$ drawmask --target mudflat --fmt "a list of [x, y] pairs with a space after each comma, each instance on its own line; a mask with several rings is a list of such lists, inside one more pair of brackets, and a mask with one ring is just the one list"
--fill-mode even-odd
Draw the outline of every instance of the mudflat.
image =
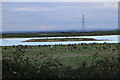
[[99, 41], [101, 40], [97, 40], [93, 38], [65, 38], [61, 39], [32, 39], [24, 41], [22, 42], [51, 42], [64, 41]]

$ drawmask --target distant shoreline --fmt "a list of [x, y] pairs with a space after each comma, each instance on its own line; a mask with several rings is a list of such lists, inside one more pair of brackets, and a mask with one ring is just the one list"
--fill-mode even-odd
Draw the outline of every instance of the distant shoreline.
[[[46, 37], [2, 37], [2, 39], [9, 39], [14, 38], [12, 39], [17, 38], [48, 38]], [[81, 36], [57, 36], [60, 37], [83, 37]], [[114, 35], [94, 35], [97, 36], [116, 36]], [[118, 36], [120, 35], [119, 33]], [[1, 36], [0, 38], [1, 40]], [[88, 35], [87, 34], [87, 36], [88, 36]], [[91, 36], [92, 36], [92, 35], [91, 34]]]
[[82, 36], [101, 36], [105, 35], [103, 36], [108, 35], [120, 35], [120, 31], [95, 31], [91, 32], [53, 32], [39, 33], [5, 33], [1, 35], [1, 38], [26, 38], [39, 37], [69, 37]]

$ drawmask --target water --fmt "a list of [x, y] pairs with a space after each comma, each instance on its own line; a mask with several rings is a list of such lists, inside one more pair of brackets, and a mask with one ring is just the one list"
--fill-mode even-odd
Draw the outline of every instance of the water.
[[[70, 37], [45, 37], [31, 38], [8, 38], [0, 39], [0, 46], [6, 46], [21, 45], [53, 45], [64, 44], [62, 45], [71, 44], [86, 43], [105, 43], [103, 42], [110, 43], [119, 43], [118, 36], [119, 35], [107, 35], [105, 36], [84, 36]], [[93, 38], [99, 40], [105, 40], [103, 41], [66, 41], [62, 42], [64, 41], [58, 42], [22, 42], [24, 41], [32, 39], [55, 39], [56, 38]]]

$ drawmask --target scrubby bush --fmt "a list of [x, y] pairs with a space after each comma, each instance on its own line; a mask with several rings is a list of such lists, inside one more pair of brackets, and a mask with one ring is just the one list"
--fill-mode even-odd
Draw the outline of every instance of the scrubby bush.
[[53, 58], [49, 56], [42, 53], [36, 54], [36, 58], [26, 57], [24, 55], [25, 51], [26, 50], [20, 47], [17, 47], [15, 51], [11, 54], [9, 56], [3, 57], [2, 63], [2, 67], [3, 73], [2, 75], [3, 79], [10, 78], [120, 78], [120, 63], [118, 63], [117, 58], [104, 58], [101, 60], [96, 60], [91, 63], [83, 62], [80, 65], [79, 63], [79, 67], [75, 68], [71, 66], [67, 66], [61, 63], [59, 59], [60, 58]]

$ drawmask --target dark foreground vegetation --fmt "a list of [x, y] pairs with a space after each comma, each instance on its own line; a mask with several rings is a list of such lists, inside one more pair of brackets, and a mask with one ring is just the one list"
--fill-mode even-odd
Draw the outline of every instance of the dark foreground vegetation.
[[33, 32], [26, 33], [28, 32], [24, 33], [3, 33], [2, 36], [4, 38], [18, 37], [61, 37], [74, 36], [92, 36], [105, 35], [119, 35], [120, 33], [120, 31], [116, 30], [114, 31], [93, 31], [89, 32], [91, 31], [85, 32], [71, 32], [73, 31], [69, 32], [40, 32], [32, 33]]
[[[2, 65], [3, 75], [2, 73], [3, 80], [5, 79], [16, 78], [120, 78], [120, 58], [119, 54], [117, 54], [114, 56], [112, 56], [112, 55], [108, 57], [102, 56], [100, 60], [99, 58], [101, 57], [97, 54], [99, 53], [92, 55], [92, 58], [95, 59], [91, 62], [89, 62], [83, 61], [78, 64], [79, 65], [78, 67], [74, 67], [72, 66], [66, 65], [62, 62], [61, 62], [60, 58], [54, 57], [54, 58], [47, 54], [42, 53], [38, 53], [34, 54], [36, 56], [28, 56], [25, 54], [28, 46], [12, 46], [14, 47], [14, 51], [10, 51], [6, 49], [11, 48], [9, 47], [3, 47], [3, 52], [6, 50], [7, 51], [9, 51], [9, 54], [3, 53], [3, 54]], [[115, 45], [115, 49], [119, 49], [119, 45]], [[102, 44], [102, 46], [106, 45], [108, 46], [107, 44]], [[108, 45], [110, 46], [111, 44]], [[76, 45], [71, 45], [74, 46]], [[49, 46], [44, 46], [47, 47]], [[112, 50], [114, 51], [114, 49]]]

